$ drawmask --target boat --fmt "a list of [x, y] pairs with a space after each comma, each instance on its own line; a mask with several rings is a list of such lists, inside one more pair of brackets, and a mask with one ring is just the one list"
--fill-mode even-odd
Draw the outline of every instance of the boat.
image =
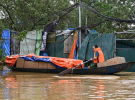
[[[85, 67], [80, 69], [74, 69], [72, 73], [73, 74], [88, 75], [108, 75], [116, 73], [123, 71], [129, 70], [134, 64], [135, 62], [126, 62], [128, 63], [124, 63], [115, 65], [102, 67], [90, 68]], [[59, 73], [65, 70], [66, 69], [57, 69], [59, 68], [55, 69], [42, 69], [28, 68], [20, 68], [14, 67], [7, 65], [5, 66], [13, 71], [26, 72], [32, 72], [47, 73]]]

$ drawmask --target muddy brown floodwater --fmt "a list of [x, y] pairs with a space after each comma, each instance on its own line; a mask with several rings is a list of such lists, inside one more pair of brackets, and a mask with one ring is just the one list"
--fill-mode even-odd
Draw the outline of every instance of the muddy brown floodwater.
[[9, 99], [14, 100], [64, 100], [135, 100], [135, 72], [121, 72], [114, 75], [70, 75], [60, 76], [60, 77], [55, 74], [38, 73], [22, 72], [14, 72], [6, 70], [0, 72], [0, 100], [6, 99], [7, 100]]

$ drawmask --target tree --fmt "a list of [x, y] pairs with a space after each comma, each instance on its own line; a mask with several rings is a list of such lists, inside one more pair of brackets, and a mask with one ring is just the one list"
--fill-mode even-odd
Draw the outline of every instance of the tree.
[[[2, 25], [6, 27], [7, 28], [17, 31], [19, 31], [28, 30], [28, 31], [41, 28], [45, 25], [55, 20], [65, 13], [67, 12], [62, 10], [72, 5], [70, 2], [71, 1], [75, 2], [74, 3], [74, 4], [78, 2], [82, 3], [88, 6], [96, 11], [100, 12], [100, 13], [110, 17], [118, 18], [123, 19], [134, 19], [135, 17], [135, 13], [134, 8], [135, 10], [135, 4], [133, 0], [126, 0], [128, 1], [122, 0], [39, 0], [41, 1], [35, 0], [30, 0], [32, 1], [26, 0], [1, 0], [0, 3], [0, 9], [2, 9], [6, 15], [6, 19], [2, 20]], [[115, 21], [105, 21], [105, 22], [96, 27], [92, 28], [92, 29], [96, 30], [101, 33], [112, 33], [115, 31], [121, 31], [126, 30], [134, 27], [128, 27], [132, 24], [113, 22]], [[76, 8], [60, 20], [59, 24], [57, 27], [57, 29], [65, 29], [71, 27], [78, 27], [78, 15], [79, 13], [78, 8]], [[90, 11], [83, 7], [81, 7], [82, 11], [82, 26], [84, 26], [86, 17], [88, 18], [88, 24], [89, 26], [93, 26], [98, 23], [107, 19]]]
[[[113, 18], [126, 19], [131, 19], [131, 20], [135, 19], [135, 4], [133, 0], [126, 0], [128, 1], [124, 0], [72, 0], [74, 3], [79, 2], [83, 3], [91, 8], [96, 11], [106, 16], [113, 17]], [[113, 33], [115, 31], [121, 31], [129, 29], [133, 29], [135, 27], [129, 27], [132, 25], [128, 23], [121, 23], [113, 21], [105, 21], [107, 22], [103, 23], [100, 25], [96, 27], [95, 27], [91, 29], [94, 29], [101, 33]], [[93, 25], [101, 21], [103, 21], [107, 18], [105, 18], [92, 12], [88, 10], [85, 9], [87, 8], [82, 7], [82, 26], [85, 25], [85, 20], [87, 16], [88, 20], [88, 24], [91, 26], [95, 26]]]
[[[53, 13], [63, 9], [70, 5], [69, 1], [67, 0], [49, 0], [39, 0], [41, 1], [35, 0], [30, 0], [32, 1], [26, 0], [1, 0], [0, 3], [1, 8], [4, 12], [6, 15], [6, 19], [3, 20], [3, 23], [7, 28], [12, 29], [18, 31], [27, 30], [31, 30], [36, 29], [50, 22], [51, 22], [57, 18], [58, 18], [59, 14], [63, 13], [64, 12], [59, 12], [55, 14], [53, 14]], [[51, 14], [53, 15], [50, 15]]]

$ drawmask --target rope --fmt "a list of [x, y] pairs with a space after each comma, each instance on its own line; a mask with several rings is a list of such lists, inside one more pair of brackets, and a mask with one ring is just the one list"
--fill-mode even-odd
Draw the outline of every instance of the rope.
[[81, 37], [79, 33], [79, 38], [80, 36], [83, 40], [87, 42], [91, 42], [95, 40], [99, 37], [99, 35], [100, 35], [102, 34], [98, 34], [98, 36], [94, 39], [90, 41], [88, 41]]

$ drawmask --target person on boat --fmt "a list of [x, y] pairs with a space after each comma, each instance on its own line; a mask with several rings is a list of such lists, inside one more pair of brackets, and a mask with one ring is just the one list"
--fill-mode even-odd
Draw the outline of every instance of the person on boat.
[[94, 58], [89, 59], [94, 62], [93, 63], [91, 66], [88, 66], [92, 68], [93, 67], [97, 67], [97, 63], [104, 62], [105, 61], [103, 52], [102, 52], [101, 48], [96, 45], [93, 46], [94, 54]]

